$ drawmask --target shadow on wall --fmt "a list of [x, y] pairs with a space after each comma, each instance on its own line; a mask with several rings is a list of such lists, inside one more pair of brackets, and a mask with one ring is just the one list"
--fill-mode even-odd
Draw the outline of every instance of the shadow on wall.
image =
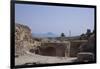
[[39, 47], [35, 50], [30, 50], [30, 52], [34, 53], [45, 56], [52, 56], [65, 57], [65, 52], [66, 52], [65, 48], [66, 50], [66, 45], [62, 44], [54, 43], [44, 43], [43, 45]]
[[44, 48], [40, 48], [40, 53], [39, 54], [46, 56], [56, 56], [56, 49], [52, 47], [48, 47], [46, 48], [42, 49]]

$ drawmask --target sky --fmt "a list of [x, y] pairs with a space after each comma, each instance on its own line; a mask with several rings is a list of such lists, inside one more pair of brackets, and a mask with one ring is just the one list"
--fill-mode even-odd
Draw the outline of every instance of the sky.
[[75, 36], [83, 34], [81, 33], [86, 33], [87, 29], [91, 29], [91, 32], [94, 28], [94, 8], [88, 8], [72, 7], [67, 7], [53, 6], [37, 5], [21, 4], [16, 4], [15, 7], [15, 23], [18, 23], [26, 25], [32, 30], [32, 33], [44, 33], [51, 32], [57, 35], [60, 35], [62, 32], [65, 33], [66, 36], [69, 36], [69, 31], [71, 32], [71, 36]]

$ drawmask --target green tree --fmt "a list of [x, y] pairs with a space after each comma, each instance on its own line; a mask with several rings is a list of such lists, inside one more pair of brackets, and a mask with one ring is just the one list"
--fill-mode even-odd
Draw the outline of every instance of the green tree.
[[86, 39], [86, 36], [83, 32], [80, 36], [80, 39]]
[[65, 34], [63, 33], [61, 33], [61, 37], [65, 37]]
[[87, 37], [90, 37], [91, 33], [91, 30], [89, 29], [88, 28], [86, 33]]

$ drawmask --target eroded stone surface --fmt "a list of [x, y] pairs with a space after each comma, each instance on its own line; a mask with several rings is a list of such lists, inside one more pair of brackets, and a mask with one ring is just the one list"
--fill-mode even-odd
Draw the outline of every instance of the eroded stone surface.
[[30, 28], [28, 26], [19, 24], [16, 23], [15, 26], [15, 55], [25, 55], [27, 50], [28, 51], [31, 49], [35, 49], [37, 45], [38, 47], [40, 45], [38, 41], [34, 40], [34, 38], [32, 38], [32, 34]]

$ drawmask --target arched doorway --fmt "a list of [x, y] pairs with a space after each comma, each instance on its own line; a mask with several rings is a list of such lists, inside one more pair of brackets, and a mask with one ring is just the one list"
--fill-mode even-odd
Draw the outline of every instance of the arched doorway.
[[56, 49], [53, 47], [48, 47], [46, 48], [41, 51], [42, 53], [42, 55], [49, 56], [56, 56]]

